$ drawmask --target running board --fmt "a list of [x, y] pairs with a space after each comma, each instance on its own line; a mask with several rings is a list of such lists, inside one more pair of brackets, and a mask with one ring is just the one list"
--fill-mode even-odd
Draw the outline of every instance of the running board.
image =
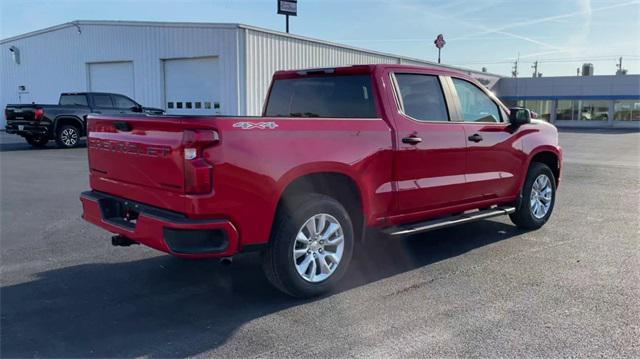
[[496, 207], [463, 214], [436, 219], [422, 222], [399, 226], [392, 227], [382, 231], [388, 235], [396, 237], [403, 236], [439, 229], [472, 222], [493, 217], [505, 215], [515, 212], [515, 207], [508, 206], [510, 207]]

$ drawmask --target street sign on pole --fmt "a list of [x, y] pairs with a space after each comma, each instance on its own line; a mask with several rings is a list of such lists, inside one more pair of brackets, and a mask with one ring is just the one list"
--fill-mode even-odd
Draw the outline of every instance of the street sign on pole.
[[441, 61], [441, 49], [445, 46], [446, 42], [442, 34], [439, 34], [434, 41], [435, 46], [438, 48], [438, 63], [442, 62]]
[[278, 7], [277, 9], [277, 13], [286, 16], [286, 32], [289, 33], [289, 16], [297, 16], [297, 0], [277, 0]]

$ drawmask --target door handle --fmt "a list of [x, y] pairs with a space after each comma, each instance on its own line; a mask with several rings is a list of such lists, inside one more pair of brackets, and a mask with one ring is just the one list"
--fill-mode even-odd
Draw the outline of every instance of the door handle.
[[121, 131], [126, 132], [130, 132], [132, 129], [131, 125], [126, 122], [122, 121], [117, 121], [113, 123], [115, 128]]
[[479, 142], [483, 140], [483, 137], [479, 134], [476, 133], [468, 137], [468, 141], [469, 140], [473, 142]]
[[408, 144], [415, 145], [421, 142], [422, 142], [422, 138], [414, 136], [410, 136], [402, 139], [402, 142], [406, 144]]

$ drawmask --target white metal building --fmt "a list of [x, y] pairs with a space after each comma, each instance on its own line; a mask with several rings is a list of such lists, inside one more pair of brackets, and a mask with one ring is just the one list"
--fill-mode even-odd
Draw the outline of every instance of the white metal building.
[[[182, 114], [259, 115], [273, 71], [284, 69], [320, 67], [373, 63], [404, 63], [422, 65], [438, 65], [431, 62], [362, 49], [240, 24], [135, 22], [109, 21], [76, 21], [5, 39], [0, 41], [0, 67], [1, 93], [0, 105], [3, 109], [7, 103], [57, 103], [60, 92], [99, 91], [122, 93], [147, 106], [166, 109], [168, 113]], [[491, 88], [498, 80], [500, 75], [464, 70]]]

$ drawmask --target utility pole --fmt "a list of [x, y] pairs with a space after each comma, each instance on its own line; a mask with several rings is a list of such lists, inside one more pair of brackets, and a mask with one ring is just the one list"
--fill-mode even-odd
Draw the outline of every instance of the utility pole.
[[622, 57], [619, 58], [619, 63], [617, 64], [616, 65], [617, 68], [616, 75], [625, 75], [627, 71], [622, 68]]
[[514, 62], [514, 65], [512, 71], [512, 77], [516, 78], [517, 76], [518, 78], [518, 70], [519, 54], [518, 57]]
[[535, 61], [533, 65], [532, 64], [532, 68], [534, 69], [533, 75], [533, 79], [534, 78], [538, 77], [538, 61]]

